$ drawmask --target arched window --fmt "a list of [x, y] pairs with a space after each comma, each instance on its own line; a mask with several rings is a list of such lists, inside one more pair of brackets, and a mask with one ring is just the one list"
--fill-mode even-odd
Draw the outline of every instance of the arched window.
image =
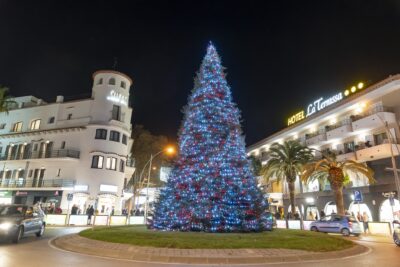
[[103, 78], [101, 78], [97, 81], [97, 85], [99, 85], [103, 84]]
[[126, 87], [126, 83], [123, 81], [121, 81], [121, 87], [125, 89]]
[[115, 78], [110, 78], [109, 81], [109, 85], [115, 85], [116, 83]]

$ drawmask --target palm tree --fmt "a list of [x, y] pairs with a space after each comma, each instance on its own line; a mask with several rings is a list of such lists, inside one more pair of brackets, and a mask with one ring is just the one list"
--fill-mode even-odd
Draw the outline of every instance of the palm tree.
[[9, 109], [12, 105], [16, 103], [12, 98], [11, 96], [7, 94], [9, 90], [9, 88], [5, 87], [0, 87], [0, 113], [3, 112], [4, 112], [8, 113]]
[[344, 215], [345, 212], [343, 198], [343, 188], [349, 181], [349, 171], [358, 174], [363, 174], [369, 181], [369, 183], [373, 183], [376, 181], [373, 177], [374, 173], [373, 170], [364, 164], [349, 160], [338, 162], [335, 155], [324, 155], [323, 154], [324, 158], [320, 160], [311, 162], [305, 165], [301, 178], [302, 181], [308, 183], [317, 180], [324, 182], [328, 181], [331, 187], [334, 192], [337, 209], [337, 213], [340, 215]]
[[278, 182], [284, 181], [288, 184], [291, 207], [291, 213], [295, 215], [295, 185], [296, 177], [301, 174], [304, 165], [314, 158], [310, 149], [301, 145], [298, 141], [290, 140], [283, 143], [284, 144], [274, 143], [270, 146], [268, 154], [269, 158], [267, 164], [262, 169], [261, 173], [266, 181], [268, 183], [271, 178], [276, 178]]

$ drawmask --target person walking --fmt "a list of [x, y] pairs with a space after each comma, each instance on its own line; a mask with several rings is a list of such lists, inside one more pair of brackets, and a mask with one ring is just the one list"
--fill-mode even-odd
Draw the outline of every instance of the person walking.
[[92, 204], [91, 207], [90, 205], [87, 211], [88, 219], [88, 223], [86, 224], [91, 225], [91, 219], [94, 213], [94, 209]]
[[322, 209], [320, 212], [320, 217], [321, 219], [325, 217], [326, 216], [324, 211]]
[[306, 220], [307, 218], [307, 221], [314, 221], [315, 216], [314, 215], [312, 211], [309, 211], [309, 215], [308, 213]]
[[364, 211], [362, 217], [363, 221], [364, 233], [366, 234], [368, 230], [368, 233], [370, 233], [369, 229], [369, 225], [368, 224], [369, 218], [368, 214]]

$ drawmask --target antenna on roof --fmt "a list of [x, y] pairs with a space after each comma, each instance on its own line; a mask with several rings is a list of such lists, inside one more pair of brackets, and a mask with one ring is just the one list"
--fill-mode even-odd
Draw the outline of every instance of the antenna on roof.
[[118, 59], [119, 58], [115, 57], [114, 58], [113, 68], [112, 66], [113, 70], [117, 70], [116, 69], [118, 63]]

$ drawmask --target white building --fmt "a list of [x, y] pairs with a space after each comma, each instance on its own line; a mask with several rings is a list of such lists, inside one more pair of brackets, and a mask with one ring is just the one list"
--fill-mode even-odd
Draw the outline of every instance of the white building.
[[[390, 201], [387, 197], [389, 193], [394, 192], [398, 198], [397, 187], [391, 163], [391, 154], [395, 156], [397, 163], [397, 168], [400, 168], [400, 162], [398, 158], [400, 150], [400, 132], [399, 128], [400, 114], [400, 75], [398, 74], [365, 88], [361, 82], [347, 89], [339, 90], [335, 95], [326, 97], [316, 96], [316, 100], [309, 104], [304, 109], [287, 119], [288, 127], [252, 145], [247, 148], [248, 155], [253, 155], [260, 158], [264, 164], [269, 160], [267, 152], [271, 144], [276, 142], [280, 143], [286, 140], [297, 140], [304, 145], [318, 150], [315, 157], [322, 157], [321, 151], [327, 153], [335, 153], [339, 161], [347, 159], [365, 163], [375, 171], [376, 183], [372, 185], [368, 184], [367, 179], [361, 175], [350, 175], [350, 183], [344, 191], [344, 201], [347, 209], [355, 213], [366, 211], [374, 221], [391, 221], [393, 217], [392, 206], [394, 211], [400, 210], [399, 200]], [[301, 184], [297, 180], [296, 185], [297, 196], [296, 200], [305, 214], [322, 210], [329, 214], [336, 209], [332, 192], [330, 190], [329, 184], [321, 185], [316, 181], [311, 184]], [[285, 206], [285, 213], [288, 209], [287, 197], [287, 188], [273, 181], [268, 186], [272, 206]], [[354, 199], [355, 190], [363, 194], [363, 199], [358, 206]]]
[[[129, 105], [129, 91], [133, 81], [125, 74], [115, 71], [101, 70], [93, 74], [92, 94], [90, 98], [64, 102], [63, 96], [58, 96], [54, 103], [47, 103], [33, 96], [15, 97], [16, 105], [7, 113], [0, 113], [0, 203], [20, 203], [33, 204], [40, 201], [46, 206], [51, 203], [65, 211], [74, 204], [78, 205], [83, 213], [89, 205], [95, 205], [100, 214], [110, 212], [114, 207], [116, 215], [120, 212], [124, 201], [123, 187], [134, 171], [129, 155], [132, 143], [131, 134], [131, 121], [132, 109]], [[67, 194], [73, 194], [73, 201], [67, 201]]]

